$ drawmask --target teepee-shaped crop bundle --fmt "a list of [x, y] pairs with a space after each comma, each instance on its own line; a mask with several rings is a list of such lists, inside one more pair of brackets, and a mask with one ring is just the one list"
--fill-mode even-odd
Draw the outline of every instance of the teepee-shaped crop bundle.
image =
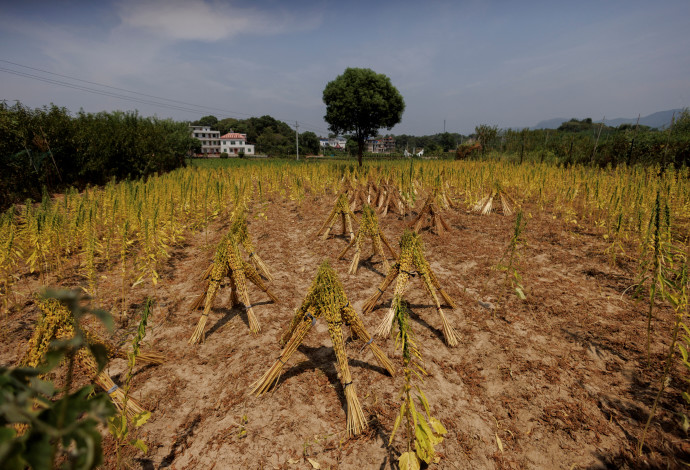
[[[37, 367], [43, 363], [51, 341], [68, 339], [74, 337], [74, 319], [68, 307], [57, 299], [49, 299], [39, 302], [41, 316], [35, 328], [26, 352], [20, 363], [22, 366]], [[94, 382], [107, 392], [110, 398], [119, 410], [122, 410], [124, 402], [124, 393], [104, 371], [98, 372], [98, 367], [95, 359], [87, 349], [83, 348], [76, 353], [77, 370], [93, 378]], [[127, 357], [126, 353], [109, 342], [100, 338], [95, 333], [84, 330], [85, 335], [89, 344], [99, 343], [106, 348], [109, 357]], [[126, 412], [131, 418], [145, 411], [141, 405], [131, 397], [127, 397]], [[150, 353], [137, 355], [137, 360], [146, 363], [159, 364], [163, 362], [163, 357], [157, 354]]]
[[[363, 308], [363, 314], [371, 312], [385, 291], [393, 282], [397, 278], [396, 284], [391, 305], [395, 305], [402, 300], [410, 278], [418, 274], [422, 280], [425, 288], [432, 298], [442, 321], [444, 336], [447, 344], [452, 347], [456, 346], [458, 342], [453, 327], [448, 323], [435, 291], [438, 290], [446, 303], [452, 310], [456, 307], [455, 303], [441, 287], [436, 276], [424, 255], [421, 237], [417, 233], [407, 230], [403, 235], [400, 242], [401, 255], [398, 261], [390, 269], [387, 276], [378, 288], [376, 293], [366, 302]], [[395, 309], [391, 307], [375, 333], [380, 336], [389, 336], [395, 315]]]
[[437, 235], [441, 236], [445, 234], [445, 231], [450, 231], [450, 228], [440, 212], [439, 206], [436, 201], [438, 197], [438, 190], [435, 190], [427, 199], [422, 209], [415, 220], [409, 225], [417, 233], [426, 226], [435, 231]]
[[354, 214], [350, 207], [346, 193], [341, 193], [337, 199], [335, 205], [326, 221], [316, 235], [318, 236], [322, 234], [322, 237], [325, 241], [328, 237], [332, 228], [335, 223], [338, 216], [341, 216], [343, 227], [343, 235], [349, 233], [351, 241], [354, 237], [354, 233], [352, 223], [352, 221], [356, 219]]
[[399, 189], [396, 185], [389, 183], [383, 183], [379, 186], [376, 201], [377, 210], [382, 217], [386, 216], [389, 212], [397, 212], [399, 215], [404, 217], [411, 208], [408, 202], [402, 196]]
[[259, 272], [270, 281], [274, 280], [266, 265], [256, 252], [250, 236], [248, 230], [246, 214], [243, 210], [235, 213], [233, 219], [231, 226], [230, 231], [235, 237], [238, 243], [241, 244], [244, 249], [247, 253], [249, 258], [255, 266], [258, 272]]
[[354, 238], [346, 248], [339, 254], [338, 259], [342, 258], [346, 254], [350, 248], [355, 247], [355, 253], [349, 269], [349, 274], [356, 274], [359, 265], [362, 248], [365, 238], [371, 239], [373, 247], [374, 253], [381, 257], [385, 272], [389, 270], [390, 266], [384, 252], [383, 245], [388, 249], [394, 258], [397, 258], [397, 254], [390, 244], [381, 230], [379, 224], [375, 211], [367, 203], [363, 207], [363, 212], [360, 226]]
[[513, 207], [514, 203], [511, 197], [505, 193], [499, 183], [496, 183], [494, 189], [486, 196], [479, 201], [472, 207], [472, 211], [478, 212], [482, 215], [486, 215], [495, 210], [493, 206], [494, 200], [500, 200], [503, 215], [508, 216], [513, 215]]
[[373, 181], [369, 181], [361, 185], [356, 185], [349, 189], [347, 189], [348, 199], [350, 205], [350, 209], [354, 212], [363, 210], [364, 205], [371, 204], [372, 200], [376, 198], [378, 191], [377, 185]]
[[324, 318], [327, 323], [334, 350], [341, 379], [343, 383], [347, 405], [347, 435], [359, 434], [367, 425], [357, 396], [348, 365], [348, 361], [344, 346], [342, 324], [349, 325], [351, 330], [358, 339], [366, 341], [380, 365], [393, 376], [394, 372], [393, 365], [385, 354], [373, 341], [356, 312], [348, 301], [337, 275], [326, 260], [320, 267], [313, 283], [302, 304], [295, 314], [288, 329], [280, 341], [285, 346], [276, 362], [270, 368], [253, 386], [251, 393], [261, 395], [269, 391], [278, 380], [285, 364], [297, 349], [317, 319]]
[[[240, 244], [256, 268], [256, 270], [268, 280], [273, 281], [274, 279], [267, 266], [261, 258], [256, 252], [254, 245], [249, 234], [246, 217], [246, 211], [239, 206], [232, 215], [232, 219], [230, 231], [234, 236], [238, 244]], [[213, 266], [213, 261], [202, 276], [202, 280], [207, 280], [211, 273]], [[198, 298], [193, 307], [193, 310], [201, 306], [205, 297], [205, 293]]]
[[227, 275], [230, 280], [232, 306], [238, 304], [240, 300], [244, 303], [247, 313], [250, 329], [254, 333], [260, 332], [260, 325], [255, 315], [248, 295], [247, 284], [247, 278], [268, 295], [274, 303], [278, 303], [278, 298], [269, 291], [257, 271], [248, 263], [242, 260], [239, 249], [239, 244], [231, 231], [223, 239], [218, 246], [210, 273], [210, 277], [204, 293], [196, 300], [193, 306], [194, 311], [204, 302], [204, 310], [198, 322], [196, 329], [188, 342], [192, 344], [203, 342], [205, 325], [214, 300], [220, 289], [221, 283]]

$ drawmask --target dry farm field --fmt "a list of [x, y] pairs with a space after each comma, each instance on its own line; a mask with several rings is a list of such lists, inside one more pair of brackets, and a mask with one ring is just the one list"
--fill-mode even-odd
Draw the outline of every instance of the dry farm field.
[[[91, 305], [111, 312], [116, 328], [108, 333], [95, 321], [90, 326], [115, 346], [131, 344], [146, 298], [154, 301], [141, 351], [163, 356], [163, 363], [136, 363], [130, 394], [152, 417], [133, 432], [149, 446], [147, 454], [127, 445], [121, 458], [133, 468], [222, 469], [397, 468], [400, 455], [424, 445], [407, 429], [405, 412], [391, 441], [408, 385], [415, 409], [435, 430], [429, 468], [455, 469], [476, 468], [677, 468], [690, 461], [686, 393], [690, 374], [683, 357], [687, 341], [687, 277], [682, 270], [687, 258], [690, 215], [690, 181], [687, 169], [557, 167], [535, 163], [419, 161], [370, 162], [361, 169], [339, 162], [228, 162], [222, 166], [194, 166], [140, 182], [115, 183], [11, 209], [0, 220], [1, 365], [22, 362], [41, 314], [37, 294], [45, 287], [77, 289], [92, 296]], [[122, 387], [128, 361], [115, 354], [104, 371]], [[115, 441], [103, 426], [105, 468], [116, 468]], [[405, 358], [399, 332], [402, 313], [413, 350]], [[262, 385], [261, 379], [274, 365], [278, 371]], [[93, 379], [87, 372], [77, 378], [82, 385]], [[51, 377], [60, 384], [62, 368]], [[302, 335], [290, 345], [291, 332]], [[644, 430], [653, 407], [655, 416]]]

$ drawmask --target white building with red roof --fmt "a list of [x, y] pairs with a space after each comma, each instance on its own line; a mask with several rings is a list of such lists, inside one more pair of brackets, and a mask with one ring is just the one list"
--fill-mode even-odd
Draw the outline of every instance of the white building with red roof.
[[253, 144], [248, 144], [246, 134], [230, 132], [220, 137], [220, 145], [221, 143], [220, 151], [226, 153], [230, 156], [236, 156], [240, 154], [244, 154], [252, 157], [255, 153]]

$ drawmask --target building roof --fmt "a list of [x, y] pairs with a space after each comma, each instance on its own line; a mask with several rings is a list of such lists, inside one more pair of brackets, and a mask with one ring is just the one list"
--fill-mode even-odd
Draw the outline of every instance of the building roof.
[[219, 138], [222, 139], [231, 139], [246, 140], [246, 134], [238, 133], [232, 133], [232, 132], [224, 135]]

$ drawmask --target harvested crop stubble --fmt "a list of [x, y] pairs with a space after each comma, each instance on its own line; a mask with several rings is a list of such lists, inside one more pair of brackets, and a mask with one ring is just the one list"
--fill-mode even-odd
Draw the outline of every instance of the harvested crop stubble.
[[447, 305], [452, 309], [456, 307], [455, 303], [441, 287], [436, 276], [425, 257], [421, 238], [418, 233], [406, 230], [401, 239], [400, 244], [401, 253], [399, 259], [390, 269], [386, 277], [377, 289], [377, 292], [372, 295], [363, 306], [363, 314], [371, 312], [374, 308], [385, 291], [393, 282], [397, 278], [391, 306], [375, 333], [380, 336], [389, 336], [395, 316], [395, 310], [393, 306], [398, 304], [402, 300], [410, 278], [417, 275], [422, 279], [424, 287], [433, 300], [442, 321], [444, 338], [449, 346], [453, 347], [458, 344], [456, 333], [447, 320], [436, 293], [437, 289]]
[[[55, 339], [62, 340], [74, 337], [74, 320], [68, 307], [57, 299], [48, 299], [39, 303], [42, 314], [35, 328], [25, 355], [20, 362], [21, 366], [37, 367], [42, 363], [49, 348], [50, 342]], [[78, 370], [91, 377], [93, 381], [106, 391], [118, 410], [123, 410], [125, 394], [104, 371], [98, 371], [98, 366], [94, 358], [88, 350], [80, 349], [76, 355]], [[109, 356], [127, 357], [127, 354], [107, 341], [100, 338], [93, 332], [85, 331], [87, 342], [93, 344], [100, 344], [106, 347]], [[127, 416], [133, 417], [145, 411], [143, 407], [132, 397], [128, 397], [126, 407]], [[150, 354], [137, 357], [141, 361], [157, 364], [163, 362], [163, 357], [157, 354]]]
[[347, 435], [355, 435], [361, 432], [367, 425], [357, 396], [348, 365], [348, 361], [343, 342], [342, 323], [349, 325], [351, 330], [358, 339], [366, 342], [380, 365], [393, 375], [394, 371], [393, 365], [385, 354], [373, 341], [356, 312], [350, 305], [335, 271], [330, 266], [327, 260], [321, 264], [314, 281], [302, 304], [293, 317], [289, 327], [282, 337], [281, 342], [285, 347], [276, 361], [262, 377], [252, 385], [251, 394], [261, 395], [269, 391], [278, 380], [285, 364], [297, 349], [317, 319], [324, 317], [327, 323], [347, 401]]
[[278, 299], [267, 287], [256, 270], [248, 263], [241, 259], [238, 242], [233, 233], [229, 232], [219, 243], [204, 292], [196, 300], [191, 307], [193, 312], [205, 301], [204, 310], [188, 343], [195, 344], [203, 342], [206, 322], [216, 296], [225, 277], [229, 277], [231, 289], [231, 306], [234, 306], [240, 302], [244, 303], [247, 313], [251, 333], [258, 333], [262, 330], [254, 312], [249, 297], [246, 281], [248, 279], [268, 295], [274, 303], [278, 303]]
[[324, 223], [315, 236], [323, 235], [321, 236], [325, 241], [328, 237], [332, 228], [339, 214], [341, 217], [343, 228], [343, 235], [349, 234], [351, 242], [354, 238], [354, 233], [352, 223], [356, 218], [350, 207], [346, 193], [341, 193], [336, 200], [334, 207]]
[[374, 253], [381, 257], [384, 268], [386, 272], [391, 268], [386, 257], [383, 247], [384, 244], [395, 260], [397, 255], [380, 228], [378, 219], [375, 212], [369, 204], [364, 204], [362, 211], [362, 218], [360, 226], [353, 240], [341, 252], [338, 256], [340, 260], [353, 246], [356, 250], [349, 269], [349, 274], [356, 274], [359, 265], [363, 242], [364, 244], [365, 237], [371, 239]]

